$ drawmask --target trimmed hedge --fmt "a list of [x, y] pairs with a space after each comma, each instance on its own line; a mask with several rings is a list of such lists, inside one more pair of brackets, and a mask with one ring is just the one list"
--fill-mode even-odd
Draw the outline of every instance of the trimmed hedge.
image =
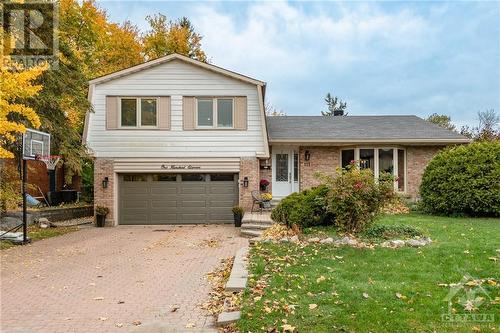
[[467, 145], [459, 146], [443, 150], [434, 157], [424, 171], [420, 192], [422, 200], [420, 204], [422, 209], [430, 213], [448, 215], [491, 216], [500, 216], [500, 142], [478, 142]]
[[276, 208], [274, 208], [271, 214], [271, 218], [276, 222], [289, 226], [296, 225], [302, 228], [320, 225], [327, 225], [332, 224], [333, 220], [327, 212], [326, 209], [326, 197], [329, 191], [328, 187], [324, 185], [320, 185], [320, 186], [302, 191], [298, 193], [294, 193], [282, 199]]

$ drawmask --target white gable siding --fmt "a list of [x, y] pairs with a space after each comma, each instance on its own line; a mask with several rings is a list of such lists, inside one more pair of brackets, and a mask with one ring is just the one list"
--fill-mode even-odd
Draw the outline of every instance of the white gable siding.
[[[259, 103], [257, 86], [197, 67], [178, 60], [174, 60], [149, 69], [107, 82], [95, 85], [91, 101], [95, 111], [89, 114], [89, 122], [87, 138], [87, 145], [93, 152], [95, 157], [248, 157], [266, 153], [264, 135], [262, 131], [262, 119]], [[171, 130], [106, 130], [105, 117], [105, 95], [130, 96], [171, 96]], [[182, 104], [182, 96], [247, 96], [248, 110], [248, 131], [224, 130], [205, 130], [183, 131]]]

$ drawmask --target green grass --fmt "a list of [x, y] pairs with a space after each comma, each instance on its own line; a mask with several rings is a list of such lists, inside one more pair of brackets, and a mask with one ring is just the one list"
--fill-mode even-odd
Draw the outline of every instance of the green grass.
[[[413, 225], [434, 240], [432, 244], [422, 248], [407, 248], [395, 249], [377, 248], [373, 250], [344, 247], [339, 248], [319, 244], [303, 247], [292, 244], [261, 243], [252, 249], [251, 256], [249, 288], [245, 291], [243, 299], [242, 318], [238, 325], [242, 332], [265, 332], [273, 328], [283, 331], [284, 320], [300, 332], [471, 332], [479, 328], [481, 332], [499, 332], [498, 323], [500, 319], [500, 304], [491, 301], [500, 296], [498, 286], [485, 286], [490, 298], [472, 313], [495, 314], [495, 323], [452, 324], [441, 321], [441, 315], [449, 312], [445, 298], [451, 288], [437, 285], [443, 283], [458, 283], [466, 273], [476, 278], [496, 278], [498, 283], [499, 263], [489, 258], [499, 257], [500, 219], [451, 218], [412, 214], [406, 215], [381, 217], [376, 223]], [[259, 300], [258, 279], [266, 280], [268, 284]], [[465, 313], [462, 305], [454, 303], [453, 308], [459, 313]], [[329, 228], [321, 228], [320, 231], [331, 235], [333, 231]], [[317, 304], [317, 308], [311, 311], [308, 304]], [[296, 305], [292, 311], [289, 305]], [[363, 293], [369, 294], [367, 299]]]
[[[35, 241], [62, 235], [67, 233], [72, 232], [79, 230], [77, 226], [64, 227], [50, 228], [43, 229], [36, 226], [28, 226], [28, 238], [30, 238], [32, 242]], [[0, 250], [2, 250], [16, 246], [10, 242], [1, 240], [0, 243]], [[22, 232], [22, 228], [18, 231]]]

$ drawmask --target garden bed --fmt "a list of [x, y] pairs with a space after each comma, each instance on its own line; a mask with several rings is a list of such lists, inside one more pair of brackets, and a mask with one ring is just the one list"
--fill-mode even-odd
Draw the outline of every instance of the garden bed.
[[[46, 207], [38, 209], [28, 209], [27, 220], [29, 225], [33, 224], [36, 221], [41, 218], [46, 218], [52, 222], [68, 220], [85, 217], [94, 216], [94, 210], [93, 205], [85, 204], [72, 204], [68, 206]], [[9, 211], [9, 212], [2, 214], [0, 225], [1, 229], [11, 228], [22, 222], [22, 211]]]
[[[263, 243], [257, 243], [251, 252], [249, 286], [243, 295], [242, 318], [238, 324], [242, 332], [257, 331], [320, 332], [344, 331], [351, 332], [389, 332], [396, 331], [426, 332], [430, 331], [449, 332], [493, 332], [498, 325], [500, 306], [498, 272], [500, 219], [447, 218], [415, 214], [410, 215], [382, 216], [375, 223], [385, 225], [408, 225], [433, 238], [433, 244], [418, 249], [407, 247], [399, 249], [378, 248], [374, 250], [369, 248], [335, 247], [325, 244]], [[474, 281], [481, 281], [481, 287], [487, 294], [475, 295], [482, 298], [481, 302], [463, 303], [465, 289], [451, 296], [451, 308], [445, 299], [465, 277], [469, 277], [465, 284], [469, 289], [479, 285]], [[494, 322], [451, 323], [445, 319], [448, 314], [497, 314]], [[311, 228], [310, 233], [329, 231], [324, 228]]]

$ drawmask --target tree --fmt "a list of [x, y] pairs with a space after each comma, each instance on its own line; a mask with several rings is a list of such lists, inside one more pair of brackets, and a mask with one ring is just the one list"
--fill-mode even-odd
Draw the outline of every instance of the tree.
[[321, 111], [322, 116], [345, 116], [348, 114], [345, 111], [347, 106], [346, 102], [344, 102], [336, 97], [331, 95], [332, 94], [328, 93], [324, 99], [327, 105], [328, 109], [328, 111]]
[[497, 115], [494, 109], [484, 111], [479, 111], [478, 113], [479, 125], [472, 128], [468, 126], [462, 126], [460, 133], [465, 136], [476, 141], [500, 141], [500, 115]]
[[265, 114], [268, 116], [286, 116], [286, 114], [283, 110], [279, 110], [274, 106], [269, 103], [266, 103], [265, 108]]
[[449, 116], [445, 115], [440, 115], [436, 113], [432, 113], [426, 120], [448, 130], [456, 130], [456, 129], [455, 125], [451, 122], [451, 118]]
[[147, 59], [150, 60], [174, 53], [178, 53], [189, 57], [193, 59], [205, 62], [207, 61], [205, 53], [201, 48], [201, 44], [202, 36], [195, 32], [194, 28], [189, 20], [184, 17], [176, 21], [168, 21], [166, 16], [161, 14], [157, 14], [152, 16], [147, 16], [146, 19], [150, 26], [150, 30], [142, 37], [143, 51]]
[[16, 140], [16, 135], [26, 132], [26, 125], [38, 128], [41, 124], [40, 119], [35, 110], [21, 101], [24, 99], [31, 98], [39, 93], [42, 88], [42, 84], [35, 84], [36, 79], [48, 68], [47, 64], [30, 68], [23, 68], [23, 66], [15, 62], [11, 61], [9, 57], [4, 57], [3, 61], [0, 65], [0, 92], [0, 158], [14, 158], [14, 153], [7, 147]]

